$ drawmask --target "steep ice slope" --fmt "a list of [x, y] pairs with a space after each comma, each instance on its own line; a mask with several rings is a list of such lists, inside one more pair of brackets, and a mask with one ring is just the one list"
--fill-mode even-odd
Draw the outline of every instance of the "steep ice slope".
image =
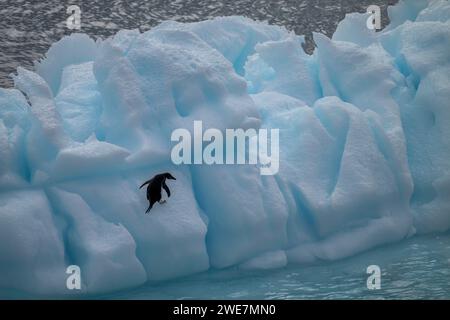
[[[78, 264], [82, 272], [82, 292], [94, 294], [136, 286], [150, 280], [160, 280], [235, 265], [245, 268], [275, 268], [286, 264], [339, 259], [382, 244], [398, 241], [417, 232], [444, 231], [450, 229], [450, 105], [450, 4], [446, 1], [405, 1], [390, 9], [392, 24], [382, 32], [370, 33], [366, 28], [367, 15], [352, 14], [342, 22], [331, 40], [320, 34], [314, 35], [317, 47], [313, 56], [306, 55], [300, 46], [303, 39], [281, 28], [238, 17], [221, 18], [192, 24], [168, 22], [142, 34], [135, 30], [123, 30], [112, 38], [98, 43], [83, 34], [74, 34], [53, 45], [34, 72], [19, 68], [15, 79], [16, 89], [0, 89], [0, 287], [38, 294], [73, 294], [66, 287], [66, 266]], [[280, 129], [280, 172], [273, 176], [261, 176], [257, 165], [173, 165], [170, 159], [172, 130], [183, 127], [193, 132], [193, 120], [202, 120], [204, 128]], [[173, 194], [169, 201], [146, 214], [145, 191], [137, 189], [144, 180], [161, 171], [170, 171], [178, 180], [168, 182]]]

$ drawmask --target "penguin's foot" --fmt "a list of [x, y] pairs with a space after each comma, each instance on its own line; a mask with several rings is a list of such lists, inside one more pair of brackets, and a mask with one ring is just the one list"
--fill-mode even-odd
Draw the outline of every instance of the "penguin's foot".
[[159, 203], [162, 204], [166, 203], [166, 200], [160, 200]]

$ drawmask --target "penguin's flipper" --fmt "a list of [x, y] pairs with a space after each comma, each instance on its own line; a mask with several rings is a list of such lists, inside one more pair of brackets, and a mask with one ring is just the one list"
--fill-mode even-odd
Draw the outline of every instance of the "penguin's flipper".
[[142, 184], [139, 189], [140, 189], [146, 185], [151, 183], [153, 179], [151, 179], [147, 181]]
[[162, 185], [163, 188], [166, 192], [168, 196], [169, 198], [171, 194], [169, 189], [165, 182], [165, 180]]

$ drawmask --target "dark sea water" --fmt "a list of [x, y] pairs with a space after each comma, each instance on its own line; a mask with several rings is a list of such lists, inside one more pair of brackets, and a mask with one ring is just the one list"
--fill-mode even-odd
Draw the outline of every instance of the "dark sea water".
[[191, 22], [200, 21], [220, 16], [240, 15], [282, 26], [297, 33], [306, 35], [307, 42], [305, 48], [307, 52], [312, 52], [313, 46], [311, 39], [311, 32], [321, 32], [331, 37], [339, 21], [343, 19], [346, 13], [355, 12], [365, 12], [368, 5], [377, 4], [382, 8], [382, 18], [383, 24], [387, 23], [386, 7], [397, 2], [397, 0], [239, 0], [224, 0], [220, 1], [206, 0], [79, 0], [49, 0], [45, 1], [29, 0], [0, 0], [0, 87], [12, 87], [12, 81], [9, 75], [19, 66], [33, 69], [33, 61], [41, 59], [52, 43], [73, 32], [65, 26], [69, 14], [65, 12], [69, 5], [78, 5], [81, 10], [81, 31], [95, 38], [104, 38], [115, 34], [118, 30], [139, 28], [142, 32], [166, 20], [174, 20], [182, 22]]

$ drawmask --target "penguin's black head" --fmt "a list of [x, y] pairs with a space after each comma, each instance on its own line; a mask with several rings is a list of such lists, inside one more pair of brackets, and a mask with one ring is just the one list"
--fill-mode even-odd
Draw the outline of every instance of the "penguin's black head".
[[167, 172], [165, 173], [164, 174], [165, 178], [167, 179], [176, 180], [176, 178], [171, 175], [171, 174]]

